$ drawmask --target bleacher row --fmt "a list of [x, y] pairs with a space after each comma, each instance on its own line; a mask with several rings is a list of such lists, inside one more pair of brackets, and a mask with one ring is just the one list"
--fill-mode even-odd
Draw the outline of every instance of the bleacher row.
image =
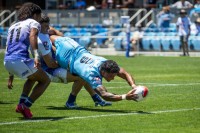
[[[179, 37], [177, 33], [176, 26], [173, 22], [169, 28], [162, 29], [158, 28], [154, 25], [153, 25], [142, 30], [144, 31], [143, 36], [141, 43], [140, 50], [149, 51], [179, 51], [181, 50], [181, 46]], [[53, 27], [63, 32], [65, 37], [66, 36], [71, 37], [81, 45], [87, 48], [90, 45], [95, 42], [99, 48], [103, 45], [108, 38], [108, 33], [111, 30], [107, 27], [104, 27], [100, 24], [95, 25], [91, 24], [86, 25], [88, 26], [76, 28], [73, 24], [66, 25], [68, 26], [63, 26], [59, 24], [54, 24]], [[113, 43], [116, 50], [125, 50], [126, 48], [126, 32], [119, 30], [123, 27], [119, 24], [112, 27], [112, 30], [120, 29], [115, 32], [113, 32], [109, 35], [115, 36], [117, 36], [113, 38], [111, 43]], [[191, 35], [188, 41], [189, 49], [192, 50], [200, 51], [200, 35], [196, 36], [195, 35]], [[0, 27], [0, 35], [4, 35], [4, 37], [6, 36], [8, 28], [6, 27]], [[5, 46], [6, 39], [5, 37], [1, 43]], [[134, 32], [131, 32], [131, 37], [134, 36]]]
[[[148, 50], [165, 51], [179, 51], [182, 49], [180, 41], [180, 37], [179, 36], [176, 28], [176, 24], [175, 23], [171, 23], [169, 28], [158, 28], [154, 25], [151, 26], [145, 29], [144, 28], [144, 32], [142, 40], [142, 44], [143, 50]], [[199, 45], [200, 38], [200, 34], [194, 35], [195, 34], [191, 34], [188, 39], [188, 46], [190, 50], [199, 51], [200, 49], [200, 43]]]

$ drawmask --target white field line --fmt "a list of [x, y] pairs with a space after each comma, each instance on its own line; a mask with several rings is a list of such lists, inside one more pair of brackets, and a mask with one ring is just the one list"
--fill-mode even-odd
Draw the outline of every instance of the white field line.
[[[141, 83], [137, 83], [137, 85], [146, 85], [161, 86], [181, 86], [184, 85], [182, 86], [196, 85], [200, 85], [200, 83], [176, 83], [172, 84], [162, 83], [145, 83], [139, 82]], [[127, 86], [128, 86], [127, 82], [116, 82], [113, 81], [109, 82], [105, 82], [102, 84], [127, 84]], [[105, 87], [108, 88], [125, 88], [123, 87]], [[14, 78], [18, 80], [24, 80], [19, 78], [18, 78]], [[4, 78], [7, 79], [9, 78]]]
[[[113, 114], [101, 115], [85, 116], [76, 117], [62, 118], [58, 120], [68, 120], [83, 119], [97, 118], [102, 117], [120, 116], [138, 115], [145, 114], [152, 114], [167, 113], [179, 112], [188, 111], [200, 110], [200, 108], [193, 108], [191, 109], [184, 109], [168, 110], [159, 111], [145, 112], [139, 112], [125, 113]], [[53, 119], [48, 119], [32, 120], [17, 121], [13, 122], [2, 122], [1, 121], [0, 126], [5, 125], [23, 124], [26, 123], [36, 123], [50, 121], [54, 121], [59, 119], [55, 118], [56, 119], [51, 118]]]
[[[139, 85], [143, 85], [158, 86], [185, 86], [196, 85], [200, 85], [200, 83], [191, 83], [177, 84], [172, 84], [158, 83], [136, 83]], [[122, 86], [114, 87], [105, 87], [110, 89], [119, 88], [129, 88], [131, 87], [125, 82], [111, 82], [109, 83], [116, 84], [126, 84], [128, 85], [123, 86], [125, 85]], [[84, 90], [86, 89], [81, 89]]]

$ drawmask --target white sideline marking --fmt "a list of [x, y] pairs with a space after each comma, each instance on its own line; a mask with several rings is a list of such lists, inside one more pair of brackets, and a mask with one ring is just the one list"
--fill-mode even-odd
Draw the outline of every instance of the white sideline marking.
[[[149, 114], [154, 114], [165, 113], [178, 112], [187, 111], [200, 110], [200, 108], [194, 108], [190, 109], [185, 109], [169, 110], [158, 111], [146, 112], [140, 112], [124, 113], [114, 114], [100, 115], [86, 116], [76, 117], [62, 118], [57, 120], [68, 120], [81, 119], [96, 118], [103, 117], [118, 116], [123, 116], [134, 115]], [[21, 124], [28, 123], [34, 123], [48, 121], [54, 121], [58, 119], [56, 117], [55, 119], [51, 118], [53, 119], [49, 119], [33, 120], [18, 121], [12, 122], [4, 122], [0, 123], [0, 126], [5, 125]]]

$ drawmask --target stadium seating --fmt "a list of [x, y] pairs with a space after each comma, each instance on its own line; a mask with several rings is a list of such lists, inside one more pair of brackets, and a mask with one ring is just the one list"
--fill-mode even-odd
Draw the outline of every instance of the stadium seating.
[[150, 50], [150, 46], [151, 42], [150, 39], [151, 41], [151, 37], [145, 37], [145, 35], [142, 39], [142, 46], [143, 50]]
[[172, 50], [176, 51], [180, 51], [181, 49], [180, 50], [181, 47], [180, 40], [179, 36], [175, 37], [172, 37], [170, 38], [172, 47]]
[[165, 51], [169, 51], [170, 49], [170, 43], [171, 45], [170, 40], [170, 38], [166, 37], [162, 39], [161, 40], [162, 50]]
[[200, 42], [199, 44], [200, 40], [200, 37], [195, 37], [197, 38], [192, 39], [190, 45], [188, 44], [189, 45], [191, 50], [198, 50], [199, 52], [200, 48]]
[[[119, 39], [117, 36], [116, 39], [115, 37], [113, 41], [115, 50], [124, 50], [125, 49], [122, 43], [123, 38], [119, 37]], [[124, 36], [125, 39], [126, 35], [126, 32], [121, 32], [117, 35], [120, 36]]]
[[84, 48], [88, 48], [91, 43], [91, 37], [90, 39], [91, 34], [92, 33], [88, 32], [84, 34], [86, 35], [84, 36], [79, 39], [79, 43], [80, 45], [86, 47]]
[[153, 50], [160, 51], [161, 50], [161, 46], [160, 37], [155, 37], [157, 38], [151, 39], [151, 47], [152, 45], [151, 49]]

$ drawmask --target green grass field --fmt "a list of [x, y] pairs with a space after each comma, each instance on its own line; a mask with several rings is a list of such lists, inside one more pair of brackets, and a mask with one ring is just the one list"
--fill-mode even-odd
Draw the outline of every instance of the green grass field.
[[[0, 54], [0, 118], [0, 133], [8, 132], [10, 133], [21, 132], [28, 133], [49, 132], [54, 133], [56, 132], [61, 133], [65, 132], [68, 133], [112, 133], [200, 133], [200, 58], [190, 57], [152, 57], [140, 56], [132, 58], [108, 56], [105, 58], [116, 60], [120, 66], [125, 68], [130, 73], [133, 75], [136, 81], [137, 85], [144, 85], [149, 88], [150, 92], [147, 98], [142, 102], [126, 101], [114, 102], [112, 106], [108, 107], [95, 107], [93, 102], [88, 93], [83, 88], [77, 98], [77, 103], [81, 108], [78, 110], [68, 110], [64, 106], [69, 94], [72, 84], [61, 84], [51, 83], [47, 90], [45, 92], [34, 104], [31, 108], [34, 116], [32, 120], [24, 120], [20, 114], [14, 112], [23, 86], [24, 81], [16, 77], [13, 90], [7, 90], [7, 80], [8, 74], [3, 65], [3, 54]], [[128, 92], [130, 88], [126, 82], [119, 78], [117, 78], [108, 84], [105, 80], [104, 84], [110, 92], [121, 94]]]

